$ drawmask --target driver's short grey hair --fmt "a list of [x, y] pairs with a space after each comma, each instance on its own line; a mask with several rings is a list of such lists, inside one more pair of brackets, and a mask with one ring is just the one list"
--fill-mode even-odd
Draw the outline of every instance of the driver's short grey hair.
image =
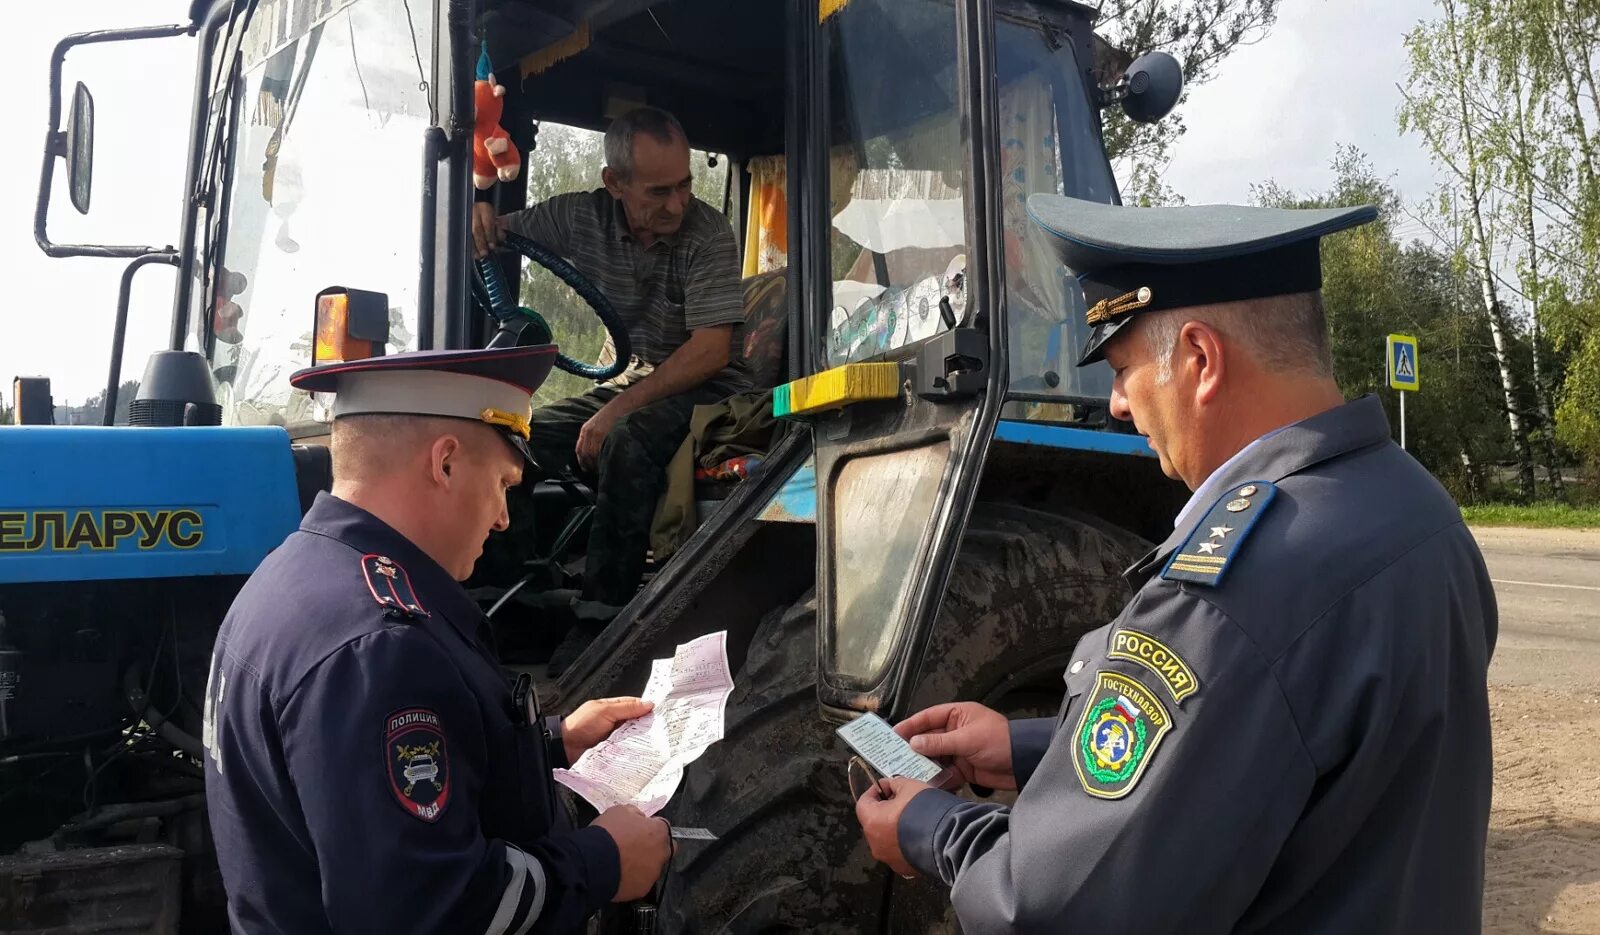
[[604, 154], [607, 167], [623, 180], [631, 178], [634, 167], [634, 140], [638, 134], [645, 133], [663, 143], [670, 143], [679, 140], [688, 141], [680, 122], [670, 113], [657, 107], [639, 106], [614, 119], [606, 131], [604, 139]]
[[1157, 364], [1156, 382], [1159, 386], [1170, 381], [1178, 337], [1185, 323], [1198, 320], [1212, 327], [1233, 345], [1242, 349], [1267, 370], [1276, 373], [1298, 373], [1315, 377], [1332, 378], [1333, 371], [1327, 326], [1320, 292], [1309, 292], [1268, 298], [1157, 312], [1146, 316], [1141, 329]]

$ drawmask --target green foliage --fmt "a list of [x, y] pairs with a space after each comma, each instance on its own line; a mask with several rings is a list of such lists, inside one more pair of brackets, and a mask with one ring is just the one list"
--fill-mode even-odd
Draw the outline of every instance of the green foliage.
[[1556, 435], [1563, 444], [1584, 455], [1592, 469], [1600, 473], [1600, 341], [1591, 334], [1577, 344], [1576, 353], [1568, 359], [1560, 400], [1556, 412]]
[[1585, 528], [1600, 529], [1600, 507], [1579, 507], [1566, 503], [1546, 501], [1527, 505], [1497, 503], [1462, 507], [1463, 519], [1470, 525], [1487, 526], [1512, 526], [1550, 528]]
[[[102, 389], [79, 405], [59, 404], [55, 407], [54, 419], [57, 425], [102, 425], [104, 411], [105, 393]], [[131, 405], [137, 394], [140, 385], [138, 380], [127, 380], [119, 385], [114, 425], [127, 425]], [[0, 424], [9, 423], [8, 416]]]
[[1600, 264], [1600, 140], [1596, 140], [1596, 59], [1600, 54], [1600, 5], [1561, 0], [1437, 0], [1438, 14], [1408, 34], [1409, 73], [1399, 117], [1401, 130], [1416, 134], [1452, 179], [1439, 201], [1460, 211], [1436, 211], [1447, 239], [1459, 245], [1468, 263], [1491, 267], [1496, 309], [1511, 340], [1504, 354], [1511, 388], [1499, 406], [1523, 421], [1555, 495], [1561, 497], [1560, 466], [1577, 460], [1600, 468]]
[[1148, 161], [1135, 162], [1128, 171], [1126, 181], [1122, 184], [1120, 193], [1124, 204], [1129, 206], [1144, 207], [1177, 206], [1186, 203], [1184, 198], [1162, 179], [1163, 165]]
[[[1114, 47], [1134, 56], [1158, 50], [1173, 54], [1182, 67], [1186, 91], [1211, 79], [1221, 61], [1241, 45], [1249, 45], [1265, 37], [1276, 20], [1278, 0], [1110, 0], [1098, 5], [1100, 14], [1095, 31]], [[1184, 133], [1181, 121], [1170, 117], [1154, 125], [1135, 124], [1118, 109], [1107, 110], [1106, 142], [1112, 159], [1124, 157], [1148, 163], [1163, 164], [1171, 143]]]
[[1378, 221], [1326, 238], [1322, 246], [1324, 308], [1329, 326], [1335, 375], [1347, 398], [1377, 392], [1398, 435], [1398, 394], [1386, 386], [1385, 339], [1390, 332], [1418, 336], [1424, 388], [1407, 399], [1408, 450], [1445, 483], [1458, 500], [1471, 503], [1485, 496], [1485, 465], [1503, 458], [1509, 444], [1504, 422], [1486, 415], [1496, 411], [1497, 379], [1488, 330], [1466, 269], [1445, 253], [1420, 243], [1402, 244], [1395, 231], [1403, 212], [1400, 197], [1357, 149], [1341, 147], [1332, 163], [1335, 179], [1328, 191], [1297, 195], [1270, 182], [1253, 187], [1254, 202], [1275, 207], [1312, 208], [1373, 204], [1380, 210]]

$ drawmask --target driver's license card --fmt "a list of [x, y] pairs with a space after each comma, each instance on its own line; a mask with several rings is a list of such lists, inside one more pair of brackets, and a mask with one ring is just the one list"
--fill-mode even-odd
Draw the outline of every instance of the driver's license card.
[[913, 750], [907, 741], [899, 736], [888, 723], [879, 716], [869, 712], [836, 729], [838, 736], [878, 774], [887, 777], [906, 777], [930, 784], [943, 770], [938, 764]]

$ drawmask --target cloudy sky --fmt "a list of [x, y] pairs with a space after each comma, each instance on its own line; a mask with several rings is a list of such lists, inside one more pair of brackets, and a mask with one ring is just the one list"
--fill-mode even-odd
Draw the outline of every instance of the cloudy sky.
[[[1404, 71], [1403, 34], [1432, 12], [1432, 0], [1283, 0], [1279, 23], [1269, 38], [1228, 58], [1214, 82], [1194, 90], [1184, 112], [1189, 131], [1178, 147], [1167, 181], [1191, 203], [1244, 200], [1252, 183], [1272, 179], [1294, 190], [1317, 190], [1330, 182], [1329, 164], [1338, 144], [1353, 144], [1365, 151], [1411, 202], [1426, 196], [1438, 179], [1415, 137], [1400, 137], [1394, 126]], [[46, 115], [46, 83], [51, 47], [63, 35], [84, 30], [182, 21], [188, 0], [76, 0], [32, 6], [27, 17], [14, 17], [0, 37], [0, 78], [11, 92], [0, 98], [0, 123], [12, 128], [13, 143], [0, 156], [0, 245], [11, 293], [0, 311], [0, 393], [9, 398], [13, 374], [50, 375], [57, 403], [81, 401], [104, 386], [121, 261], [93, 259], [48, 260], [33, 243], [32, 222]], [[77, 51], [67, 62], [67, 88], [82, 79], [96, 95], [96, 179], [91, 213], [82, 218], [69, 206], [59, 177], [50, 233], [55, 240], [168, 245], [176, 239], [194, 42], [177, 38], [100, 47]], [[123, 378], [138, 378], [148, 354], [165, 343], [174, 273], [154, 266], [143, 271], [132, 306]]]
[[[30, 5], [26, 15], [11, 16], [0, 36], [0, 81], [9, 92], [0, 97], [0, 124], [11, 128], [12, 143], [0, 151], [0, 238], [8, 294], [0, 312], [0, 390], [9, 402], [14, 375], [49, 375], [56, 403], [80, 402], [105, 385], [119, 278], [126, 261], [84, 258], [48, 259], [33, 242], [33, 219], [47, 119], [49, 60], [54, 43], [71, 32], [187, 21], [187, 0], [77, 0]], [[177, 240], [195, 41], [177, 38], [83, 48], [67, 58], [64, 94], [80, 79], [92, 90], [96, 106], [95, 174], [90, 214], [79, 216], [66, 197], [64, 172], [58, 171], [49, 233], [54, 241], [165, 245]], [[169, 267], [146, 267], [134, 291], [124, 363], [125, 378], [138, 378], [149, 353], [165, 344], [175, 274]]]
[[1223, 63], [1216, 78], [1194, 90], [1183, 111], [1187, 130], [1177, 149], [1166, 179], [1190, 204], [1245, 200], [1251, 183], [1272, 179], [1294, 191], [1323, 189], [1332, 178], [1329, 167], [1337, 145], [1352, 144], [1363, 150], [1411, 203], [1425, 197], [1439, 182], [1418, 137], [1399, 135], [1395, 119], [1406, 69], [1405, 34], [1434, 13], [1433, 0], [1281, 0], [1279, 23], [1265, 40], [1237, 51]]

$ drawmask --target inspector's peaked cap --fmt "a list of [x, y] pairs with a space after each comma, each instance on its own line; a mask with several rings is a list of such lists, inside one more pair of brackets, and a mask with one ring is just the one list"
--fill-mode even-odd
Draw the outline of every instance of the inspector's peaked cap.
[[289, 378], [292, 386], [311, 392], [335, 393], [334, 418], [368, 413], [450, 417], [484, 422], [501, 431], [513, 448], [532, 460], [527, 444], [532, 393], [545, 381], [556, 358], [558, 348], [552, 344], [478, 350], [418, 351], [327, 364], [297, 371]]
[[1028, 212], [1061, 262], [1080, 278], [1089, 308], [1087, 322], [1095, 328], [1077, 363], [1085, 365], [1102, 359], [1104, 344], [1138, 313], [1314, 291], [1321, 288], [1320, 237], [1373, 221], [1378, 213], [1373, 205], [1325, 209], [1287, 209], [1230, 205], [1208, 205], [1146, 208], [1111, 205], [1052, 194], [1033, 194], [1027, 201]]

